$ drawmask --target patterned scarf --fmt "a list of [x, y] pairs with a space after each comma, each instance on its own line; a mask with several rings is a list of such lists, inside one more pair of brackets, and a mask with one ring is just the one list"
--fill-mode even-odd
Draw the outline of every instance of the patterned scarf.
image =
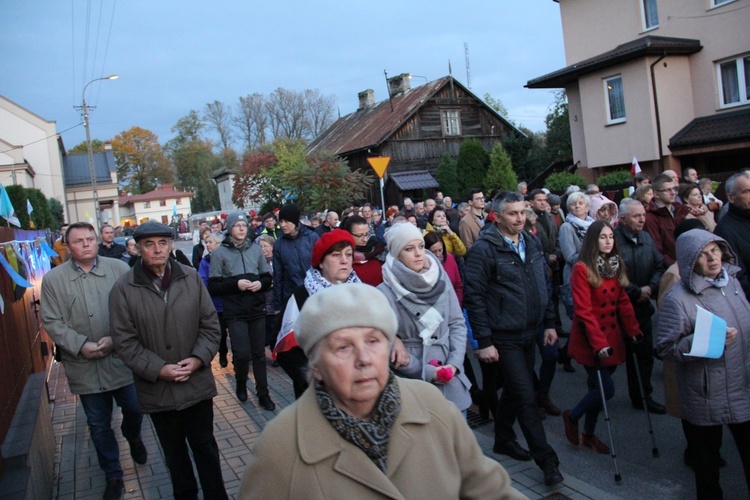
[[341, 437], [359, 448], [368, 456], [383, 473], [387, 473], [387, 454], [391, 428], [401, 409], [400, 392], [398, 386], [395, 382], [394, 376], [391, 372], [387, 383], [376, 404], [369, 421], [364, 421], [349, 415], [335, 405], [332, 398], [321, 383], [316, 382], [315, 387], [317, 402], [324, 416]]
[[701, 206], [695, 207], [689, 204], [685, 204], [689, 209], [691, 215], [695, 216], [696, 217], [704, 215], [708, 212], [708, 207], [703, 204], [699, 205]]
[[578, 238], [582, 241], [590, 225], [594, 222], [593, 218], [587, 215], [585, 221], [575, 216], [571, 213], [566, 214], [566, 222], [570, 223], [573, 227]]
[[442, 311], [447, 311], [449, 295], [444, 293], [446, 286], [443, 278], [444, 272], [436, 257], [430, 252], [425, 252], [426, 260], [424, 269], [418, 273], [410, 269], [389, 253], [385, 264], [382, 268], [384, 281], [394, 294], [397, 302], [424, 328], [419, 332], [419, 336], [426, 345], [433, 334], [444, 320]]
[[[304, 281], [304, 285], [309, 295], [311, 296], [315, 293], [323, 289], [333, 286], [328, 280], [324, 278], [318, 269], [311, 268], [307, 270]], [[345, 283], [362, 283], [353, 270], [352, 270]]]
[[620, 264], [618, 256], [612, 255], [606, 259], [600, 254], [597, 258], [597, 270], [598, 274], [604, 278], [613, 278], [618, 275], [619, 272]]

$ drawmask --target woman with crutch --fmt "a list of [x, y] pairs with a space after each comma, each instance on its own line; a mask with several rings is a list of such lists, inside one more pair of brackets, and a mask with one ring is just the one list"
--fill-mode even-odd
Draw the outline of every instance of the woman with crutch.
[[[578, 262], [574, 266], [570, 278], [574, 305], [574, 315], [570, 338], [569, 355], [585, 368], [587, 374], [588, 391], [573, 409], [563, 411], [565, 434], [570, 443], [577, 446], [581, 443], [598, 453], [609, 454], [611, 449], [594, 434], [598, 416], [603, 407], [602, 393], [607, 400], [614, 396], [615, 389], [612, 375], [617, 366], [625, 362], [626, 356], [624, 337], [629, 336], [632, 342], [642, 338], [632, 305], [625, 291], [628, 280], [611, 225], [607, 221], [599, 220], [591, 224], [583, 240]], [[584, 416], [584, 428], [579, 440], [579, 420]], [[610, 446], [612, 438], [610, 429]]]

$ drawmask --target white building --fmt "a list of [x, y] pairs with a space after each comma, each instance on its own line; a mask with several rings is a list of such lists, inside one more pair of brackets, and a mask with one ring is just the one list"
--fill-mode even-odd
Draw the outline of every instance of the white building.
[[132, 227], [152, 219], [166, 224], [170, 224], [175, 213], [179, 219], [186, 220], [191, 213], [190, 201], [194, 194], [190, 192], [177, 191], [172, 184], [165, 184], [158, 188], [148, 193], [137, 195], [126, 195], [120, 196], [118, 201], [120, 213], [120, 220], [118, 225], [124, 227]]

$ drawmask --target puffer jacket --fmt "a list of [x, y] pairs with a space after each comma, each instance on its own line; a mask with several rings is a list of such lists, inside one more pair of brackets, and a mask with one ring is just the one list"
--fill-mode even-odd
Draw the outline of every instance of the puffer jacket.
[[[209, 294], [222, 297], [224, 315], [226, 319], [251, 320], [266, 316], [265, 297], [264, 292], [269, 289], [272, 283], [272, 278], [267, 266], [266, 260], [259, 246], [247, 240], [242, 249], [236, 246], [228, 235], [219, 247], [211, 254], [208, 287]], [[255, 292], [238, 290], [238, 282], [242, 279], [261, 282], [261, 289]]]
[[307, 271], [311, 266], [312, 250], [315, 243], [319, 238], [316, 232], [306, 226], [300, 224], [297, 235], [294, 239], [287, 235], [283, 235], [275, 242], [273, 250], [273, 273], [274, 305], [276, 310], [282, 310], [289, 297], [293, 294], [297, 287], [302, 285]]
[[[746, 422], [750, 420], [750, 306], [735, 275], [739, 270], [735, 253], [724, 239], [703, 230], [695, 229], [682, 234], [677, 241], [677, 261], [682, 279], [670, 291], [665, 298], [661, 309], [655, 346], [658, 353], [666, 359], [675, 361], [682, 417], [695, 425], [715, 425]], [[723, 355], [717, 359], [686, 356], [692, 348], [697, 306], [701, 306], [725, 320], [728, 326], [738, 329], [739, 333], [734, 342], [724, 350]], [[693, 271], [700, 252], [709, 242], [716, 242], [724, 253], [723, 266], [729, 277], [728, 284], [722, 288], [717, 288]]]
[[[217, 392], [211, 368], [211, 362], [218, 350], [220, 331], [217, 313], [201, 278], [195, 270], [170, 258], [171, 279], [167, 294], [162, 297], [145, 273], [140, 262], [118, 280], [111, 291], [109, 304], [112, 334], [115, 349], [127, 366], [133, 370], [140, 409], [144, 414], [184, 409], [215, 396]], [[204, 365], [183, 382], [169, 382], [158, 377], [163, 365], [176, 363], [191, 356], [200, 359]]]
[[490, 347], [494, 341], [527, 339], [536, 336], [540, 324], [547, 328], [554, 328], [555, 314], [554, 305], [551, 299], [552, 287], [548, 267], [541, 245], [536, 238], [526, 231], [522, 233], [526, 246], [526, 261], [522, 261], [520, 257], [504, 240], [495, 224], [484, 228], [470, 249], [466, 261], [463, 306], [467, 311], [471, 328], [480, 348]]

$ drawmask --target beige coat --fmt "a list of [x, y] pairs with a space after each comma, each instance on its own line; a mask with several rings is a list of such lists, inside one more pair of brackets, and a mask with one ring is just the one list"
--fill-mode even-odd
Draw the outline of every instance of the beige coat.
[[[474, 242], [478, 239], [480, 231], [482, 227], [476, 215], [471, 210], [467, 215], [462, 218], [459, 224], [459, 228], [460, 238], [463, 242], [467, 251], [470, 249]], [[488, 223], [487, 219], [485, 219], [485, 223]]]
[[302, 397], [267, 424], [254, 450], [254, 457], [243, 478], [239, 498], [250, 499], [274, 498], [337, 499], [387, 499], [526, 498], [511, 486], [510, 478], [501, 465], [483, 454], [475, 438], [460, 412], [431, 385], [421, 381], [397, 379], [401, 394], [401, 410], [393, 426], [388, 446], [388, 473], [384, 474], [359, 448], [340, 437], [319, 409], [313, 387], [309, 388]]
[[42, 321], [44, 327], [56, 344], [63, 363], [71, 392], [75, 394], [93, 394], [118, 389], [134, 382], [132, 374], [115, 351], [100, 359], [85, 359], [79, 353], [86, 341], [98, 342], [103, 337], [111, 336], [108, 300], [109, 294], [117, 279], [129, 270], [129, 266], [118, 259], [99, 257], [95, 268], [89, 274], [79, 271], [72, 259], [54, 268], [43, 277], [41, 297]]

